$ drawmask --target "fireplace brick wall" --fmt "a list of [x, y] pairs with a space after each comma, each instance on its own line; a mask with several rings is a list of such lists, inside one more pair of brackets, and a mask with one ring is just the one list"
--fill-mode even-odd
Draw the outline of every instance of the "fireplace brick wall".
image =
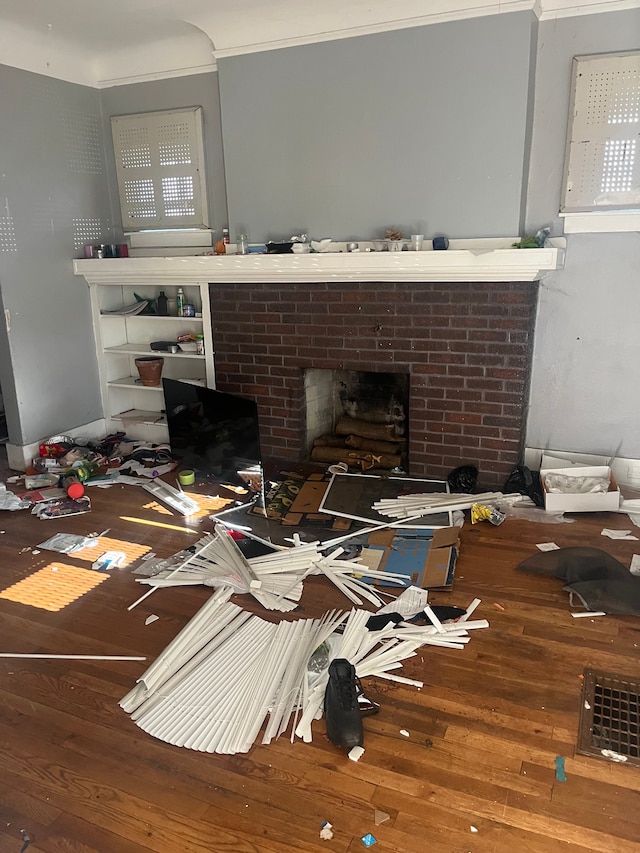
[[301, 461], [304, 453], [305, 418], [304, 369], [319, 368], [408, 373], [410, 377], [409, 426], [409, 475], [443, 478], [459, 464], [474, 464], [480, 469], [479, 487], [500, 486], [522, 457], [538, 283], [333, 283], [210, 285], [217, 389], [254, 399], [258, 403], [263, 457], [285, 461]]

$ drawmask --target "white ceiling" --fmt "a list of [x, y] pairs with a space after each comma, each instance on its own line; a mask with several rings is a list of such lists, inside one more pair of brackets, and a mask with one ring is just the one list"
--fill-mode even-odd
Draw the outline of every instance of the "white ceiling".
[[640, 7], [640, 0], [508, 0], [492, 3], [481, 0], [322, 0], [314, 3], [297, 0], [121, 0], [0, 0], [0, 63], [67, 80], [97, 87], [192, 73], [213, 69], [219, 57], [451, 20], [530, 9], [543, 19]]

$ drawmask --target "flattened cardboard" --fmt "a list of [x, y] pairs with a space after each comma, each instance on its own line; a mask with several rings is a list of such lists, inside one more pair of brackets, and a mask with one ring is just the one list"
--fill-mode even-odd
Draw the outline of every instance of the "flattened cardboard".
[[[591, 466], [577, 467], [573, 466], [569, 468], [545, 469], [540, 472], [541, 481], [545, 502], [545, 507], [548, 511], [573, 512], [585, 512], [618, 511], [620, 504], [620, 491], [609, 466]], [[608, 493], [569, 494], [549, 493], [546, 488], [546, 478], [547, 474], [560, 474], [572, 477], [601, 477], [609, 475], [610, 479], [610, 484]]]
[[[382, 553], [377, 570], [405, 574], [412, 585], [428, 589], [450, 590], [453, 585], [455, 565], [459, 548], [459, 529], [455, 527], [388, 530], [375, 531], [368, 536], [365, 549]], [[379, 585], [387, 585], [384, 580], [378, 580]]]

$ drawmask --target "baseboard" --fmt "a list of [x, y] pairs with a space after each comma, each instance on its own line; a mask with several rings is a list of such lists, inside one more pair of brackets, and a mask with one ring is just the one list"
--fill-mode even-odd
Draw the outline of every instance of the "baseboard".
[[546, 468], [553, 467], [568, 467], [584, 465], [590, 466], [597, 465], [610, 465], [615, 478], [619, 484], [632, 486], [636, 488], [640, 487], [640, 459], [626, 458], [613, 458], [609, 456], [594, 454], [587, 454], [537, 448], [525, 448], [524, 464], [533, 470], [538, 470], [542, 467]]
[[[16, 445], [9, 442], [6, 444], [8, 465], [13, 470], [24, 471], [32, 465], [33, 459], [39, 455], [39, 445], [45, 438], [36, 442], [24, 445]], [[74, 439], [91, 440], [95, 441], [104, 438], [106, 426], [104, 418], [88, 424], [64, 431], [64, 435]]]

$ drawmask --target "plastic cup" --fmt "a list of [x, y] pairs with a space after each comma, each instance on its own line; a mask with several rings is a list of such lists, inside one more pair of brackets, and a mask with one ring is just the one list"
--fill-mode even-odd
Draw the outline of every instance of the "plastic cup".
[[411, 235], [411, 249], [414, 251], [421, 251], [423, 245], [424, 235]]

